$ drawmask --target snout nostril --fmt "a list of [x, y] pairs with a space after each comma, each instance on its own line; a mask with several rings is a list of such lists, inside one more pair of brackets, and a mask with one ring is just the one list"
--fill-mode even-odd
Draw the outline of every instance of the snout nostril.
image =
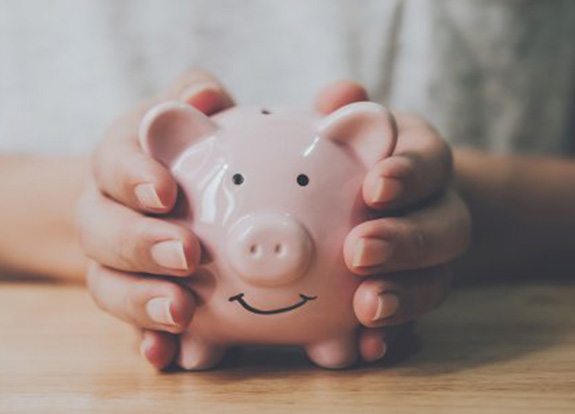
[[261, 247], [257, 244], [252, 244], [249, 249], [250, 254], [253, 256], [259, 256], [260, 248]]
[[284, 248], [283, 244], [279, 243], [275, 245], [274, 249], [274, 253], [279, 256], [280, 255], [283, 253], [284, 249]]

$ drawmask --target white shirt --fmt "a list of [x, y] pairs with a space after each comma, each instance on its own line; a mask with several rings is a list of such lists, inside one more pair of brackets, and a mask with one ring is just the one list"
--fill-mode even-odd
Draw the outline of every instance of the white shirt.
[[365, 83], [373, 99], [402, 110], [418, 111], [434, 122], [449, 141], [504, 152], [515, 150], [566, 154], [574, 148], [575, 74], [575, 2], [568, 0], [543, 1], [403, 0], [17, 0], [0, 0], [0, 151], [68, 153], [86, 151], [92, 148], [114, 117], [165, 88], [173, 78], [190, 66], [199, 66], [217, 74], [241, 103], [309, 107], [313, 96], [320, 87], [333, 79], [351, 78]]

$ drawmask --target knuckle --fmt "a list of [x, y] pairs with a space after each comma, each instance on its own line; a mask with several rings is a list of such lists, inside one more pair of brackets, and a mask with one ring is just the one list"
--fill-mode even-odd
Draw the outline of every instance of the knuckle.
[[127, 318], [129, 318], [130, 322], [137, 325], [136, 316], [142, 314], [142, 305], [143, 307], [142, 299], [143, 295], [141, 292], [145, 286], [139, 280], [134, 282], [135, 284], [133, 290], [128, 292], [124, 295], [123, 302], [123, 306], [126, 311]]
[[103, 269], [100, 265], [95, 262], [91, 262], [88, 267], [86, 273], [86, 284], [91, 297], [96, 305], [101, 309], [108, 312], [108, 307], [107, 309], [106, 302], [102, 293], [103, 289], [102, 288]]
[[138, 269], [140, 264], [140, 258], [144, 254], [149, 242], [149, 236], [152, 223], [145, 219], [137, 220], [137, 221], [119, 233], [119, 237], [118, 241], [119, 245], [118, 252], [118, 258], [125, 266], [131, 269]]
[[115, 166], [115, 176], [123, 193], [127, 196], [131, 197], [135, 186], [142, 182], [141, 175], [143, 171], [147, 171], [146, 156], [142, 153], [136, 152], [127, 157], [121, 162], [117, 163]]
[[409, 254], [408, 253], [409, 259], [412, 263], [425, 263], [427, 260], [429, 255], [430, 245], [427, 234], [420, 226], [415, 223], [407, 222], [403, 222], [402, 225], [403, 228], [402, 233], [406, 235]]

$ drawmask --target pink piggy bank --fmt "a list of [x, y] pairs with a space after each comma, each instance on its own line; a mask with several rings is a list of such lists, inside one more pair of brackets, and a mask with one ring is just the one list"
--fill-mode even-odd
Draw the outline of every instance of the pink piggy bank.
[[272, 112], [254, 107], [235, 107], [210, 118], [184, 103], [168, 102], [155, 107], [148, 112], [141, 125], [140, 138], [143, 148], [153, 157], [170, 168], [182, 191], [176, 210], [171, 218], [191, 228], [202, 244], [202, 263], [197, 273], [189, 279], [189, 286], [197, 297], [198, 307], [187, 332], [182, 335], [179, 362], [183, 368], [193, 370], [205, 369], [216, 365], [230, 346], [254, 344], [303, 346], [311, 361], [325, 368], [342, 368], [353, 364], [357, 358], [357, 334], [359, 323], [354, 314], [352, 300], [360, 278], [349, 271], [344, 262], [343, 246], [346, 235], [357, 224], [372, 217], [361, 196], [362, 183], [368, 168], [393, 152], [396, 139], [394, 124], [388, 111], [378, 104], [366, 102], [353, 103], [323, 118], [311, 113], [284, 110]]

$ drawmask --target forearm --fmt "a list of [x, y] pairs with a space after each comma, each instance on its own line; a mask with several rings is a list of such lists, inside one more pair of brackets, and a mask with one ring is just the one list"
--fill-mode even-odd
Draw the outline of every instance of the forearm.
[[473, 221], [473, 241], [468, 254], [457, 263], [458, 274], [474, 278], [521, 276], [536, 276], [542, 269], [551, 270], [553, 274], [562, 273], [574, 273], [575, 265], [572, 259], [572, 251], [575, 244], [575, 162], [567, 159], [512, 156], [497, 156], [475, 151], [461, 150], [455, 152], [455, 165], [458, 188], [469, 206]]
[[85, 259], [76, 242], [74, 227], [74, 209], [88, 171], [88, 163], [85, 157], [0, 156], [0, 228], [2, 235], [0, 239], [0, 276], [21, 277], [25, 275], [70, 280], [81, 280], [84, 271]]

